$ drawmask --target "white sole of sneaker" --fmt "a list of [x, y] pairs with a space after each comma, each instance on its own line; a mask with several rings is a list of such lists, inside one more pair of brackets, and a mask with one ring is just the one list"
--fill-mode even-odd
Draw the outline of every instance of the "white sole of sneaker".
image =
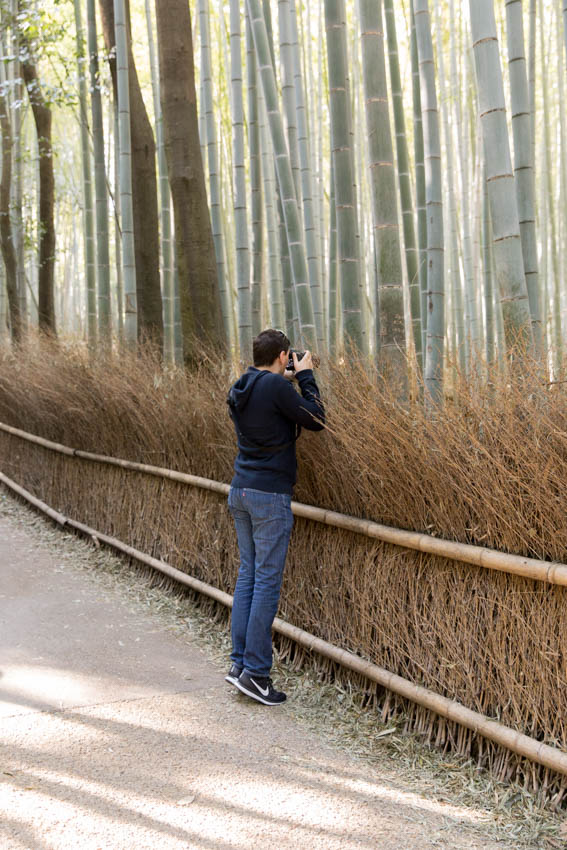
[[235, 686], [237, 685], [237, 679], [229, 675], [226, 675], [225, 677], [225, 681]]
[[265, 705], [271, 706], [275, 706], [283, 704], [284, 700], [280, 702], [273, 702], [268, 700], [264, 698], [260, 695], [256, 693], [252, 692], [247, 689], [238, 681], [236, 681], [235, 684], [238, 689], [244, 694], [249, 697]]

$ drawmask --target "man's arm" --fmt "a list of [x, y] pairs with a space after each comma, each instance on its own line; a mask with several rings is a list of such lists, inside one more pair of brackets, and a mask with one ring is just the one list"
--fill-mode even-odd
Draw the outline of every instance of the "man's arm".
[[317, 431], [323, 429], [325, 418], [324, 406], [321, 401], [319, 391], [313, 373], [311, 355], [307, 351], [301, 361], [298, 361], [294, 353], [294, 359], [296, 370], [296, 375], [301, 391], [301, 396], [295, 391], [289, 382], [281, 382], [277, 399], [277, 406], [281, 413], [294, 422], [309, 430]]

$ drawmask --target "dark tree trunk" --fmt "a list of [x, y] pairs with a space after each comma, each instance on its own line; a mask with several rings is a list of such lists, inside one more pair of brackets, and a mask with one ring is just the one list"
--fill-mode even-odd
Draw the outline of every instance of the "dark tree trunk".
[[226, 345], [222, 316], [211, 222], [206, 192], [198, 129], [191, 22], [188, 0], [155, 0], [158, 37], [160, 76], [160, 91], [163, 120], [165, 148], [174, 210], [176, 245], [185, 357], [186, 362], [199, 357], [198, 345], [210, 345], [218, 348]]
[[54, 222], [54, 177], [52, 143], [52, 115], [41, 90], [36, 67], [28, 50], [22, 61], [22, 70], [35, 122], [38, 142], [39, 162], [39, 262], [38, 291], [38, 316], [39, 330], [52, 336], [56, 335], [54, 300], [54, 274], [56, 241]]
[[2, 143], [2, 177], [0, 185], [0, 238], [2, 255], [6, 272], [6, 284], [9, 309], [11, 336], [13, 343], [17, 344], [20, 340], [22, 335], [22, 326], [18, 293], [17, 270], [17, 262], [13, 239], [10, 214], [10, 201], [12, 170], [12, 154], [13, 142], [6, 94], [0, 90], [0, 127]]
[[[163, 343], [163, 323], [159, 268], [159, 235], [155, 140], [142, 95], [132, 53], [129, 8], [127, 3], [128, 29], [128, 55], [132, 168], [132, 187], [138, 321], [138, 337], [150, 339], [161, 347]], [[103, 32], [107, 50], [111, 51], [110, 65], [115, 97], [117, 93], [116, 66], [114, 55], [115, 39], [113, 0], [99, 0]]]

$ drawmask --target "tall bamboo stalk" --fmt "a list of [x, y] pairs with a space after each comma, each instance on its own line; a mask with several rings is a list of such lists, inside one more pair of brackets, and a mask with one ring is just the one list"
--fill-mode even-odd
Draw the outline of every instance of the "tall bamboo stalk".
[[299, 330], [302, 343], [312, 348], [315, 339], [315, 329], [313, 309], [308, 277], [301, 222], [295, 191], [289, 155], [287, 151], [282, 118], [278, 108], [276, 84], [264, 15], [259, 0], [247, 0], [260, 76], [268, 115], [270, 130], [276, 161], [276, 166], [283, 210], [295, 296], [299, 310]]
[[[529, 20], [530, 24], [529, 33], [529, 57], [528, 61], [529, 91], [529, 100], [531, 123], [531, 132], [532, 160], [534, 172], [534, 178], [536, 173], [536, 144], [535, 135], [536, 113], [536, 101], [535, 97], [536, 89], [536, 50], [537, 10], [537, 0], [529, 0]], [[543, 329], [541, 337], [545, 338], [545, 333]], [[567, 0], [564, 1], [567, 6]]]
[[113, 107], [113, 154], [112, 158], [114, 178], [114, 247], [115, 251], [114, 262], [116, 273], [115, 289], [116, 307], [116, 327], [120, 348], [125, 342], [124, 317], [124, 289], [121, 234], [120, 223], [121, 219], [120, 200], [120, 160], [118, 104], [114, 100]]
[[294, 81], [294, 57], [292, 47], [290, 0], [278, 0], [279, 45], [281, 78], [281, 92], [283, 111], [286, 123], [288, 148], [296, 195], [300, 217], [303, 211], [299, 205], [301, 197], [301, 180], [297, 123], [296, 93]]
[[414, 0], [410, 0], [410, 44], [412, 79], [412, 93], [414, 136], [414, 156], [416, 191], [417, 231], [417, 252], [420, 301], [421, 335], [421, 357], [417, 359], [424, 375], [426, 347], [427, 311], [427, 219], [425, 191], [425, 173], [423, 127], [421, 99], [421, 89], [414, 9]]
[[56, 337], [55, 294], [56, 233], [54, 220], [55, 210], [55, 182], [52, 131], [52, 103], [40, 81], [34, 50], [32, 33], [25, 28], [25, 13], [29, 8], [29, 0], [18, 0], [18, 13], [17, 20], [22, 44], [21, 59], [21, 66], [36, 129], [39, 179], [38, 184], [38, 205], [39, 209], [38, 222], [38, 325], [41, 333]]
[[[284, 313], [286, 333], [294, 345], [300, 338], [297, 297], [295, 292], [292, 272], [281, 187], [276, 167], [275, 171], [276, 177], [275, 183], [276, 193], [276, 220], [278, 229]], [[270, 61], [274, 75], [274, 82], [276, 78], [275, 54], [270, 0], [262, 0], [262, 8], [266, 31]], [[269, 132], [272, 153], [273, 149], [271, 124]], [[260, 88], [263, 99], [263, 84]], [[264, 98], [264, 107], [267, 115], [267, 109]]]
[[137, 339], [137, 302], [135, 257], [133, 223], [132, 184], [131, 148], [128, 57], [125, 0], [114, 0], [118, 103], [120, 160], [120, 194], [123, 270], [125, 305], [125, 342], [130, 347], [135, 347]]
[[425, 376], [425, 384], [428, 402], [435, 405], [442, 403], [443, 391], [443, 365], [445, 326], [444, 289], [444, 238], [440, 138], [432, 39], [428, 0], [415, 0], [414, 6], [421, 89], [424, 138], [424, 153], [428, 231], [427, 256], [428, 271], [427, 288], [427, 338]]
[[514, 176], [512, 171], [500, 55], [492, 0], [470, 0], [471, 29], [475, 60], [480, 113], [487, 167], [487, 175], [493, 232], [496, 273], [502, 306], [507, 345], [510, 350], [525, 350], [531, 348], [533, 340], [524, 268]]
[[244, 152], [244, 118], [242, 88], [241, 35], [240, 8], [240, 0], [230, 0], [230, 44], [231, 66], [232, 120], [234, 207], [236, 273], [238, 300], [238, 314], [240, 357], [246, 360], [252, 348], [252, 325], [249, 251]]
[[160, 208], [160, 224], [161, 270], [163, 301], [164, 339], [164, 357], [166, 362], [173, 363], [175, 359], [174, 323], [174, 302], [175, 298], [173, 274], [171, 220], [171, 199], [164, 142], [163, 117], [161, 108], [159, 75], [156, 56], [150, 0], [145, 0], [145, 7], [154, 111], [157, 154]]
[[488, 196], [488, 183], [486, 177], [486, 167], [484, 164], [483, 195], [483, 259], [484, 287], [483, 294], [484, 298], [486, 327], [485, 336], [485, 354], [488, 367], [492, 365], [495, 359], [495, 330], [493, 277], [492, 240], [490, 217], [490, 208]]
[[[393, 0], [384, 0], [384, 5], [395, 130], [398, 178], [402, 216], [406, 268], [410, 291], [410, 302], [413, 340], [419, 370], [423, 373], [425, 344], [425, 337], [421, 327], [427, 313], [423, 311], [424, 303], [422, 296], [422, 278], [427, 273], [426, 256], [426, 229], [423, 166], [423, 142], [417, 57], [413, 55], [414, 40], [412, 38], [412, 78], [414, 102], [418, 104], [419, 117], [414, 115], [414, 141], [416, 146], [421, 145], [421, 157], [416, 156], [417, 202], [419, 216], [419, 202], [423, 199], [423, 214], [419, 220], [420, 225], [425, 225], [423, 236], [423, 257], [416, 241], [414, 206], [413, 206], [408, 148], [400, 70], [394, 5]], [[423, 186], [423, 198], [419, 192]]]
[[[17, 25], [11, 25], [11, 48], [14, 59], [11, 63], [12, 89], [13, 93], [11, 115], [12, 119], [13, 151], [13, 232], [14, 246], [17, 264], [17, 288], [19, 303], [19, 311], [22, 330], [25, 333], [27, 322], [27, 288], [28, 284], [25, 267], [25, 247], [23, 213], [23, 163], [24, 159], [22, 139], [23, 133], [22, 122], [23, 106], [23, 82], [20, 58], [20, 46], [19, 29]], [[12, 17], [12, 21], [16, 21], [19, 0], [10, 0], [10, 10]]]
[[368, 346], [363, 310], [364, 306], [361, 282], [354, 160], [346, 31], [345, 8], [344, 0], [325, 0], [325, 15], [330, 94], [331, 144], [334, 173], [337, 232], [337, 255], [342, 305], [343, 331], [346, 345], [353, 349], [352, 353], [366, 353]]
[[95, 243], [93, 196], [91, 173], [91, 157], [89, 139], [88, 106], [87, 88], [85, 76], [85, 49], [80, 0], [74, 0], [77, 57], [81, 138], [81, 148], [83, 183], [83, 192], [84, 206], [83, 210], [84, 238], [85, 272], [87, 299], [87, 335], [89, 345], [93, 350], [96, 346], [97, 325]]
[[551, 289], [553, 293], [553, 329], [552, 344], [556, 376], [561, 372], [562, 362], [562, 335], [560, 278], [558, 232], [554, 187], [550, 125], [550, 104], [547, 59], [544, 40], [543, 13], [544, 13], [543, 0], [539, 0], [540, 24], [540, 47], [541, 75], [543, 110], [543, 128], [545, 167], [544, 166], [547, 193], [546, 202], [548, 210], [548, 223], [550, 242], [548, 250], [551, 255], [551, 269], [553, 277], [551, 283]]
[[465, 49], [462, 26], [460, 30], [461, 43], [459, 52], [464, 54], [461, 93], [458, 87], [456, 61], [457, 46], [456, 41], [454, 0], [450, 0], [450, 19], [452, 95], [455, 101], [455, 118], [458, 130], [458, 151], [459, 173], [461, 182], [462, 236], [462, 246], [464, 277], [464, 294], [463, 317], [464, 331], [462, 342], [465, 368], [468, 368], [470, 350], [478, 355], [480, 330], [479, 313], [476, 301], [477, 292], [472, 234], [474, 227], [472, 217], [471, 188], [471, 157], [471, 133], [474, 133], [474, 123], [471, 119], [473, 94], [473, 77], [469, 72], [469, 60], [468, 41]]
[[[559, 110], [559, 137], [557, 141], [557, 158], [560, 170], [559, 209], [564, 212], [567, 200], [567, 150], [565, 136], [567, 129], [567, 122], [565, 100], [565, 74], [566, 66], [561, 35], [562, 25], [561, 2], [557, 0], [555, 6], [557, 26], [553, 28], [556, 33], [557, 56], [558, 60], [556, 66], [557, 88], [557, 99]], [[565, 299], [566, 295], [565, 280], [565, 273], [567, 266], [566, 248], [567, 222], [564, 214], [559, 217], [559, 259], [561, 290], [561, 321], [562, 327], [566, 327], [566, 318]]]
[[[387, 375], [402, 383], [404, 395], [407, 382], [407, 367], [405, 355], [405, 334], [401, 260], [393, 153], [388, 105], [381, 2], [376, 0], [360, 0], [359, 5], [364, 87], [366, 111], [370, 180], [372, 191], [372, 201], [374, 240], [377, 262], [379, 321], [379, 347], [381, 367]], [[417, 335], [420, 340], [420, 325]]]
[[300, 165], [300, 183], [303, 212], [309, 280], [316, 330], [317, 344], [321, 350], [325, 344], [324, 321], [322, 303], [315, 211], [313, 192], [312, 165], [305, 104], [303, 75], [298, 43], [298, 33], [295, 0], [290, 0], [290, 19], [291, 55], [293, 60], [295, 97], [299, 157]]
[[[325, 267], [325, 247], [327, 236], [325, 228], [324, 180], [323, 176], [324, 166], [323, 147], [324, 143], [324, 133], [321, 124], [317, 121], [318, 131], [317, 164], [316, 172], [317, 176], [319, 207], [319, 240], [321, 261], [320, 266], [321, 279], [327, 340], [329, 340], [329, 328], [328, 324], [329, 306], [329, 282]], [[317, 61], [317, 95], [319, 104], [323, 104], [323, 80], [326, 69], [325, 63], [326, 53], [324, 41], [324, 0], [318, 0], [318, 38]]]
[[449, 219], [449, 251], [448, 262], [453, 321], [454, 353], [458, 361], [461, 373], [464, 374], [466, 369], [466, 359], [463, 293], [459, 254], [458, 233], [459, 225], [456, 198], [454, 170], [455, 166], [453, 144], [452, 127], [449, 118], [449, 107], [445, 73], [442, 38], [441, 12], [439, 0], [435, 0], [435, 19], [437, 38], [437, 46], [439, 90], [442, 112], [447, 170], [446, 168], [447, 204]]
[[278, 226], [276, 220], [277, 215], [274, 161], [273, 152], [267, 124], [266, 108], [262, 91], [258, 89], [259, 118], [259, 130], [262, 159], [262, 173], [264, 190], [268, 244], [269, 303], [271, 323], [273, 327], [281, 329], [285, 326], [285, 312], [282, 282], [282, 268], [280, 263]]
[[514, 142], [514, 171], [524, 269], [532, 324], [532, 331], [537, 352], [541, 352], [541, 317], [539, 307], [538, 265], [535, 214], [535, 194], [530, 101], [524, 44], [524, 34], [522, 0], [506, 0], [508, 59], [509, 67], [513, 134]]
[[217, 130], [214, 111], [214, 99], [212, 78], [209, 21], [209, 0], [198, 0], [199, 25], [201, 42], [201, 78], [203, 89], [203, 100], [202, 107], [205, 113], [209, 175], [210, 204], [213, 238], [215, 249], [218, 283], [221, 294], [221, 301], [225, 330], [229, 335], [230, 317], [229, 302], [227, 296], [227, 290], [228, 284], [225, 263], [225, 249], [222, 224], [221, 207], [221, 192]]
[[329, 287], [329, 313], [328, 317], [329, 335], [329, 348], [331, 355], [336, 357], [340, 352], [341, 347], [338, 302], [340, 296], [337, 265], [337, 243], [336, 212], [333, 165], [331, 160], [330, 202], [330, 214], [329, 255], [329, 269], [328, 273]]
[[94, 160], [94, 174], [96, 221], [96, 271], [98, 294], [98, 317], [99, 337], [102, 345], [109, 345], [111, 338], [110, 266], [109, 249], [108, 194], [105, 165], [103, 113], [100, 85], [95, 0], [87, 0], [87, 16], [92, 132]]
[[[253, 40], [248, 14], [246, 12], [246, 43], [248, 106], [248, 127], [250, 170], [250, 204], [252, 223], [252, 263], [251, 292], [252, 334], [255, 338], [261, 330], [263, 266], [264, 254], [263, 229], [262, 180], [262, 152], [260, 140], [259, 104], [256, 63]], [[266, 198], [266, 208], [268, 203]]]
[[6, 311], [6, 300], [3, 301], [4, 313], [2, 320], [6, 320], [6, 312], [9, 313], [11, 338], [14, 344], [18, 344], [21, 340], [23, 330], [17, 284], [17, 257], [14, 245], [11, 215], [11, 195], [13, 152], [13, 144], [8, 97], [5, 88], [4, 65], [0, 69], [0, 132], [2, 144], [2, 163], [0, 187], [0, 243], [5, 275], [0, 282], [0, 287], [7, 300], [8, 306], [8, 311]]

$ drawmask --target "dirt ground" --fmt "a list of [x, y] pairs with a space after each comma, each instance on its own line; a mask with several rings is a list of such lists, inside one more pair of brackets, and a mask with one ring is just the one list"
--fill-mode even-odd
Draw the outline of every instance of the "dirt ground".
[[138, 580], [136, 571], [108, 572], [102, 554], [89, 544], [61, 532], [0, 491], [0, 849], [5, 850], [133, 850], [228, 849], [269, 847], [320, 850], [443, 848], [454, 850], [565, 846], [552, 836], [560, 834], [560, 822], [541, 821], [546, 837], [528, 842], [520, 821], [505, 817], [478, 794], [475, 804], [461, 802], [452, 790], [450, 772], [441, 790], [429, 767], [398, 765], [390, 750], [370, 761], [336, 744], [323, 723], [318, 729], [300, 720], [302, 690], [298, 685], [284, 706], [271, 708], [254, 703], [223, 681], [227, 659], [213, 646], [204, 645], [187, 615], [173, 627], [164, 591], [133, 595], [130, 586]]

